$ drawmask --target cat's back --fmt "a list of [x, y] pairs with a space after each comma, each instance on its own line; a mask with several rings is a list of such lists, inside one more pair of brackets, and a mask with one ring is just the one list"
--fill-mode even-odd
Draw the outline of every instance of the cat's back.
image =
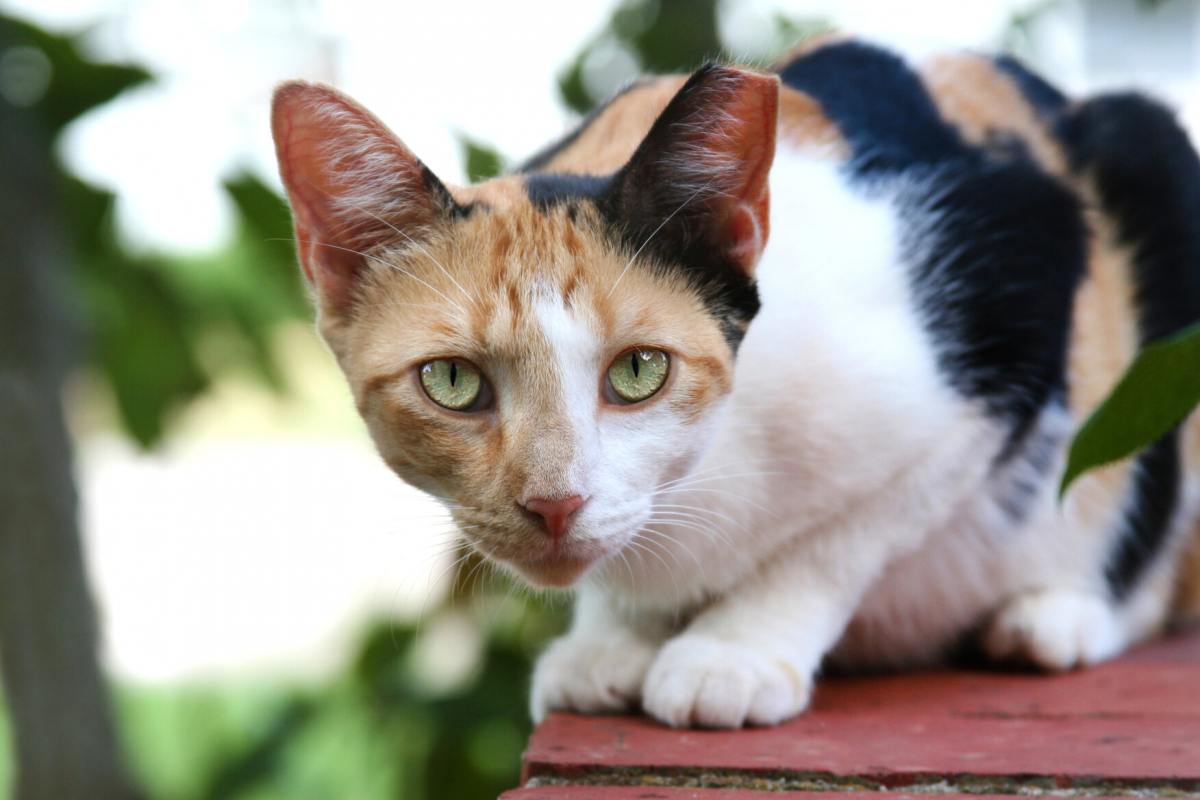
[[[1009, 58], [949, 52], [912, 62], [882, 47], [847, 38], [828, 36], [802, 43], [769, 69], [780, 76], [779, 134], [784, 146], [838, 161], [864, 160], [864, 152], [874, 165], [884, 161], [900, 169], [932, 163], [957, 155], [955, 145], [963, 141], [978, 148], [1022, 148], [1048, 169], [1063, 170], [1063, 160], [1037, 104], [1064, 102], [1058, 91]], [[577, 174], [607, 174], [625, 164], [666, 105], [685, 83], [687, 75], [659, 75], [636, 80], [591, 113], [570, 132], [527, 160], [517, 171]]]

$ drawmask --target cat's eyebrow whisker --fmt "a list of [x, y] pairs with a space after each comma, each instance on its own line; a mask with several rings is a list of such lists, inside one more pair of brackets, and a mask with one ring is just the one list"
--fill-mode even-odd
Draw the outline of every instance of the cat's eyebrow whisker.
[[707, 183], [699, 187], [660, 223], [651, 233], [643, 243], [634, 253], [626, 264], [608, 292], [607, 297], [611, 296], [629, 269], [644, 249], [663, 228], [686, 206], [702, 192], [712, 184], [712, 178]]
[[[352, 203], [347, 203], [345, 198], [335, 198], [342, 204], [347, 206], [355, 211], [365, 214], [386, 226], [395, 233], [403, 237], [411, 244], [419, 250], [446, 275], [449, 280], [455, 285], [468, 301], [477, 306], [478, 299], [469, 293], [453, 276], [445, 267], [432, 256], [426, 248], [408, 234], [390, 222], [361, 205]], [[332, 198], [332, 194], [326, 193]]]
[[353, 254], [365, 258], [381, 265], [385, 268], [399, 272], [416, 281], [437, 294], [457, 310], [460, 314], [464, 313], [462, 307], [448, 296], [424, 280], [398, 265], [381, 258], [354, 249], [317, 240], [311, 240], [313, 244]]

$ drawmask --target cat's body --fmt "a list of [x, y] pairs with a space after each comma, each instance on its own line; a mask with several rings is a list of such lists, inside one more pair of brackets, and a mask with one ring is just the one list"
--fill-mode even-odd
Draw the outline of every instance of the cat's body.
[[[628, 89], [515, 175], [469, 189], [445, 190], [402, 148], [390, 170], [409, 170], [401, 213], [383, 202], [386, 184], [309, 217], [344, 215], [341, 226], [307, 224], [296, 148], [277, 104], [276, 132], [306, 266], [323, 302], [323, 331], [338, 355], [383, 455], [402, 476], [451, 502], [475, 546], [540, 583], [578, 583], [576, 623], [540, 660], [532, 687], [535, 717], [558, 707], [599, 712], [638, 705], [673, 725], [773, 724], [803, 709], [823, 658], [854, 669], [930, 663], [977, 636], [988, 653], [1059, 669], [1104, 659], [1160, 629], [1173, 608], [1188, 544], [1200, 518], [1200, 420], [1196, 417], [1134, 461], [1083, 477], [1060, 506], [1056, 492], [1068, 438], [1144, 344], [1200, 319], [1200, 163], [1168, 113], [1132, 94], [1073, 104], [1012, 61], [950, 55], [913, 68], [882, 49], [833, 40], [804, 48], [782, 64], [779, 94], [770, 79], [726, 70], [647, 80]], [[447, 421], [392, 387], [428, 358], [471, 359], [494, 387], [492, 405]], [[644, 402], [612, 402], [611, 371], [631, 347], [670, 353], [672, 375]], [[321, 267], [318, 244], [336, 238], [369, 260]], [[320, 190], [332, 197], [373, 181], [356, 161]], [[316, 155], [346, 164], [372, 150], [341, 145]], [[411, 209], [422, 188], [444, 211]], [[337, 115], [317, 113], [304, 130], [335, 123]], [[544, 540], [529, 541], [529, 524], [541, 524]], [[405, 270], [401, 276], [370, 266], [381, 261]]]

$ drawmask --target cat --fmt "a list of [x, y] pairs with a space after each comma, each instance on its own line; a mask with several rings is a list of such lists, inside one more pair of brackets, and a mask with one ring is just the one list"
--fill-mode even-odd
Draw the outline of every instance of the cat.
[[271, 120], [301, 263], [317, 304], [319, 331], [341, 366], [381, 457], [402, 478], [446, 503], [471, 547], [536, 586], [575, 587], [573, 625], [539, 657], [532, 681], [531, 714], [639, 710], [673, 726], [774, 725], [804, 711], [822, 664], [857, 670], [932, 665], [973, 641], [986, 656], [1060, 671], [1105, 660], [1162, 629], [1176, 612], [1200, 518], [1200, 414], [1133, 459], [1083, 476], [1060, 503], [1057, 486], [1071, 434], [1113, 385], [1140, 347], [1200, 319], [1200, 161], [1169, 111], [1137, 93], [1073, 101], [1012, 58], [952, 53], [914, 64], [878, 45], [834, 36], [802, 45], [768, 72], [710, 64], [689, 75], [639, 80], [514, 172], [471, 187], [448, 187], [375, 117], [336, 90], [297, 81], [279, 87]]

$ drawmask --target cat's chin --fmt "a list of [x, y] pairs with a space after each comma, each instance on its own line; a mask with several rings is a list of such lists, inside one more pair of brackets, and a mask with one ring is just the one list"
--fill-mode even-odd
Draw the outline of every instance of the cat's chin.
[[550, 588], [566, 588], [574, 584], [596, 560], [595, 558], [574, 557], [562, 555], [554, 555], [531, 561], [511, 564], [524, 580], [535, 586]]

